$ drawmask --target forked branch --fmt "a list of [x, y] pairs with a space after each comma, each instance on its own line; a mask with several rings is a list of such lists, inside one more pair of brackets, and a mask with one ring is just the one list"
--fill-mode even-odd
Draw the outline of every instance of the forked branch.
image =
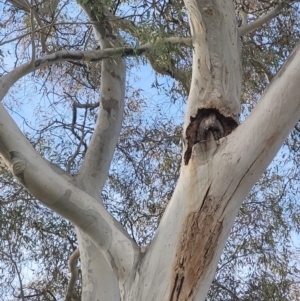
[[121, 281], [125, 279], [135, 266], [139, 255], [139, 248], [122, 227], [107, 211], [104, 207], [88, 194], [77, 188], [66, 180], [63, 176], [59, 176], [33, 148], [30, 143], [21, 132], [13, 120], [6, 111], [2, 104], [0, 104], [0, 134], [1, 138], [0, 145], [0, 155], [13, 174], [18, 180], [31, 194], [45, 205], [71, 222], [87, 235], [88, 235], [108, 262], [114, 262], [114, 272], [116, 277]]

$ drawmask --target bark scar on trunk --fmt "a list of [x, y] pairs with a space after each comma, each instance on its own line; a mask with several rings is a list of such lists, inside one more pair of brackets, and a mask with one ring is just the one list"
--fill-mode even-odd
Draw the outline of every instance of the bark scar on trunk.
[[222, 231], [223, 225], [223, 220], [219, 218], [221, 211], [220, 204], [223, 200], [218, 200], [210, 195], [210, 184], [206, 192], [201, 205], [198, 211], [189, 213], [183, 225], [180, 235], [181, 237], [176, 251], [176, 255], [173, 266], [172, 285], [171, 287], [169, 301], [192, 301], [195, 297], [199, 282], [208, 269], [217, 249], [218, 241]]
[[236, 121], [229, 117], [226, 117], [219, 113], [219, 111], [215, 109], [198, 109], [198, 114], [194, 117], [190, 116], [190, 123], [186, 130], [187, 149], [184, 155], [184, 159], [185, 165], [187, 165], [191, 157], [193, 145], [197, 143], [206, 143], [212, 136], [214, 140], [219, 140], [219, 139], [228, 135], [237, 127]]

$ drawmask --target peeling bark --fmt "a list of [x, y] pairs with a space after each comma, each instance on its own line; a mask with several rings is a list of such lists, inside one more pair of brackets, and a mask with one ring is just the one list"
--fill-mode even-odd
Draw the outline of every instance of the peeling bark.
[[177, 248], [173, 270], [174, 287], [171, 294], [170, 301], [186, 300], [185, 301], [194, 299], [195, 292], [197, 291], [198, 280], [205, 274], [213, 259], [214, 249], [215, 251], [222, 228], [222, 221], [217, 220], [220, 215], [217, 211], [221, 208], [219, 205], [222, 200], [215, 201], [209, 194], [209, 192], [211, 187], [209, 185], [201, 206], [198, 212], [190, 212], [185, 221], [184, 221], [180, 235], [180, 241]]

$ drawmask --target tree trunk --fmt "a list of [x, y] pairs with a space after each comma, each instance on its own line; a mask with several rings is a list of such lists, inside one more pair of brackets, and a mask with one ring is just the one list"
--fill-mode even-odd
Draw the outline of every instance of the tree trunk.
[[[34, 150], [2, 106], [0, 104], [0, 154], [14, 175], [28, 191], [47, 206], [77, 226], [81, 258], [83, 281], [82, 301], [108, 300], [157, 301], [204, 301], [212, 281], [220, 256], [236, 215], [242, 202], [273, 158], [300, 116], [299, 82], [300, 78], [300, 52], [298, 47], [269, 87], [256, 107], [244, 123], [238, 127], [239, 104], [241, 87], [241, 62], [234, 8], [231, 1], [186, 0], [193, 40], [193, 73], [183, 133], [184, 142], [181, 173], [175, 191], [162, 219], [154, 239], [143, 253], [121, 226], [105, 209], [101, 200], [101, 193], [121, 127], [125, 92], [125, 65], [123, 59], [105, 60], [102, 65], [102, 78], [100, 112], [89, 149], [76, 179], [55, 170]], [[15, 81], [31, 70], [40, 66], [25, 65], [0, 78], [0, 94], [1, 100]], [[96, 30], [102, 48], [110, 47], [107, 37], [107, 28], [97, 24]], [[91, 9], [84, 7], [91, 20], [95, 21]], [[120, 45], [112, 38], [115, 47]]]
[[213, 278], [223, 248], [236, 215], [243, 201], [255, 183], [274, 157], [287, 136], [299, 119], [300, 113], [300, 102], [298, 82], [300, 78], [300, 46], [298, 46], [265, 93], [258, 104], [244, 123], [237, 128], [228, 136], [217, 141], [211, 140], [204, 143], [198, 143], [193, 146], [192, 154], [188, 165], [183, 164], [179, 181], [173, 196], [164, 214], [156, 235], [142, 259], [133, 284], [128, 287], [128, 297], [122, 300], [169, 300], [201, 301], [205, 299]]

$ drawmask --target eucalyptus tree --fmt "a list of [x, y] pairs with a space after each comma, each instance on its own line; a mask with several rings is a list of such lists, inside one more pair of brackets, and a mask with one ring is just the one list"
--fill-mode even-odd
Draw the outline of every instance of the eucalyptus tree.
[[[53, 1], [29, 3], [25, 0], [10, 0], [5, 4], [9, 8], [0, 25], [7, 30], [1, 44], [10, 43], [15, 51], [15, 65], [6, 60], [12, 53], [11, 47], [4, 48], [0, 92], [1, 100], [5, 97], [7, 109], [19, 95], [10, 93], [21, 78], [28, 79], [28, 74], [35, 73], [38, 84], [45, 77], [45, 97], [49, 97], [49, 88], [56, 97], [51, 110], [55, 114], [36, 140], [22, 133], [2, 104], [0, 108], [0, 155], [13, 176], [38, 201], [29, 199], [24, 208], [25, 213], [41, 203], [65, 219], [62, 225], [71, 234], [67, 237], [74, 251], [69, 260], [71, 275], [66, 294], [66, 301], [75, 298], [77, 272], [76, 261], [80, 255], [82, 280], [82, 300], [204, 300], [212, 283], [220, 257], [233, 224], [244, 199], [266, 169], [300, 118], [300, 105], [298, 84], [300, 55], [296, 40], [288, 41], [287, 29], [297, 34], [297, 4], [290, 1], [266, 3], [262, 1], [213, 1], [198, 0], [179, 2], [165, 2], [117, 3], [88, 0], [77, 1], [82, 10], [74, 3]], [[130, 100], [125, 77], [141, 55], [158, 74], [175, 79], [169, 93], [180, 96], [188, 95], [182, 132], [177, 124], [162, 123], [147, 126], [143, 120], [133, 120], [125, 114], [128, 109], [138, 111], [142, 105], [136, 90]], [[152, 214], [159, 211], [155, 221], [160, 223], [152, 240], [151, 234], [137, 239], [135, 226], [146, 227], [137, 221], [132, 229], [124, 216], [117, 221], [111, 213], [127, 207], [117, 204], [119, 193], [126, 193], [129, 205], [141, 188], [127, 177], [123, 181], [113, 174], [107, 179], [115, 149], [130, 161], [133, 150], [136, 161], [144, 147], [157, 162], [152, 169], [169, 171], [172, 176], [160, 175], [164, 186], [171, 186], [163, 191], [156, 188], [157, 183], [147, 175], [148, 166], [143, 159], [140, 164], [131, 163], [135, 170], [145, 169], [142, 181], [150, 199], [162, 198], [161, 203], [148, 203], [148, 211]], [[178, 159], [178, 152], [164, 154], [169, 144], [159, 136], [170, 127], [175, 130], [171, 149], [178, 149], [182, 140], [182, 159]], [[239, 116], [247, 116], [247, 112], [241, 110], [241, 100], [252, 103], [266, 87], [265, 92], [247, 118], [240, 125]], [[249, 283], [244, 295], [252, 295], [254, 285], [263, 288], [267, 297], [271, 284], [259, 278], [255, 284]], [[59, 103], [63, 108], [65, 99], [71, 103], [72, 110], [69, 124], [55, 107]], [[41, 221], [31, 223], [35, 230], [54, 232]], [[59, 127], [62, 132], [56, 137], [43, 137], [42, 133], [51, 128], [50, 135]], [[1, 254], [11, 260], [13, 241], [7, 239], [8, 252]], [[275, 34], [276, 25], [286, 23], [287, 31]], [[69, 222], [75, 225], [79, 248], [77, 248]], [[72, 133], [72, 139], [64, 142], [63, 130]], [[28, 298], [20, 280], [20, 299]], [[50, 299], [54, 297], [50, 287], [42, 292]], [[238, 298], [239, 292], [227, 289], [231, 297]], [[54, 145], [60, 146], [62, 140], [64, 144], [58, 151], [48, 149]], [[115, 198], [115, 208], [110, 207], [109, 197]], [[223, 284], [216, 278], [213, 285], [220, 288]], [[296, 152], [297, 144], [286, 145]], [[122, 172], [122, 166], [117, 166], [115, 174]], [[76, 112], [81, 109], [85, 112], [79, 118]], [[152, 183], [152, 190], [147, 190], [147, 184]], [[248, 56], [241, 56], [241, 47]], [[114, 188], [114, 193], [109, 193], [109, 188]], [[161, 151], [150, 153], [153, 148]], [[242, 87], [242, 78], [247, 84]], [[248, 248], [245, 241], [243, 251]], [[285, 59], [285, 65], [278, 71]], [[208, 298], [213, 298], [213, 290]]]

